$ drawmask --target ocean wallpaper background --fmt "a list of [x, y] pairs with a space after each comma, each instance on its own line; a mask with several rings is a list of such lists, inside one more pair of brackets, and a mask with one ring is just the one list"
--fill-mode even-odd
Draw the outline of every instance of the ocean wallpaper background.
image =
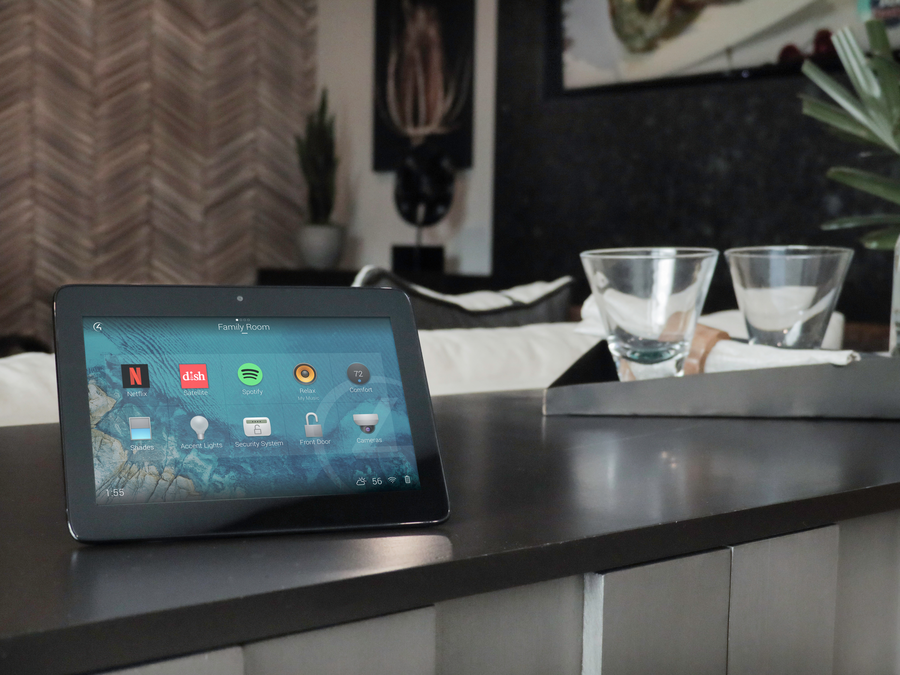
[[269, 319], [85, 317], [83, 322], [97, 503], [118, 504], [199, 499], [230, 499], [354, 493], [363, 491], [416, 489], [420, 487], [390, 320], [386, 318], [276, 318]]

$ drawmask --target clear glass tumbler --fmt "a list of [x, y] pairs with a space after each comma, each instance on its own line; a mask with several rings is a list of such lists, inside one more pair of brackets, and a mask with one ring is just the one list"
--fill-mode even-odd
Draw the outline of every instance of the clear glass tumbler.
[[853, 255], [853, 250], [848, 248], [817, 246], [761, 246], [729, 249], [724, 253], [729, 265], [737, 301], [745, 320], [751, 343], [793, 349], [815, 349], [820, 347]]
[[579, 255], [609, 334], [608, 343], [618, 369], [619, 379], [623, 381], [682, 376], [697, 320], [703, 306], [718, 256], [718, 250], [704, 248], [623, 248], [585, 251]]

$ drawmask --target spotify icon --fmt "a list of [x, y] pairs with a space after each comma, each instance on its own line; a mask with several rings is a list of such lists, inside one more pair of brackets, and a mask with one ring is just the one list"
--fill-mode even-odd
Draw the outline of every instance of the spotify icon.
[[252, 363], [244, 363], [238, 370], [238, 379], [244, 384], [248, 386], [254, 386], [259, 384], [263, 378], [263, 374], [260, 368], [256, 365]]
[[296, 365], [293, 372], [296, 380], [302, 384], [308, 385], [314, 382], [317, 376], [316, 371], [310, 364], [304, 363]]

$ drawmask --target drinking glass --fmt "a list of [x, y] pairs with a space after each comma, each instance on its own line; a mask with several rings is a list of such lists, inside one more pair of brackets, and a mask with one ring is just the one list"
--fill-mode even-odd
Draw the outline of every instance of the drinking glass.
[[622, 381], [682, 376], [697, 320], [704, 303], [718, 255], [718, 251], [706, 248], [622, 248], [585, 251], [579, 255], [609, 334], [608, 343]]
[[729, 249], [724, 253], [729, 265], [737, 302], [746, 322], [750, 343], [793, 349], [815, 349], [820, 347], [854, 252], [848, 248], [819, 246], [760, 246]]

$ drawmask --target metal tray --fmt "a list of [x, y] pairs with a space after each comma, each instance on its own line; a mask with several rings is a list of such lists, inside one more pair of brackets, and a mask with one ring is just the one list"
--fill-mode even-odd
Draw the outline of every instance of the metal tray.
[[623, 383], [618, 381], [615, 365], [606, 342], [602, 341], [583, 356], [544, 391], [544, 415], [670, 416], [709, 417], [888, 419], [900, 419], [900, 360], [869, 354], [847, 366], [819, 365], [785, 367], [711, 374]]

